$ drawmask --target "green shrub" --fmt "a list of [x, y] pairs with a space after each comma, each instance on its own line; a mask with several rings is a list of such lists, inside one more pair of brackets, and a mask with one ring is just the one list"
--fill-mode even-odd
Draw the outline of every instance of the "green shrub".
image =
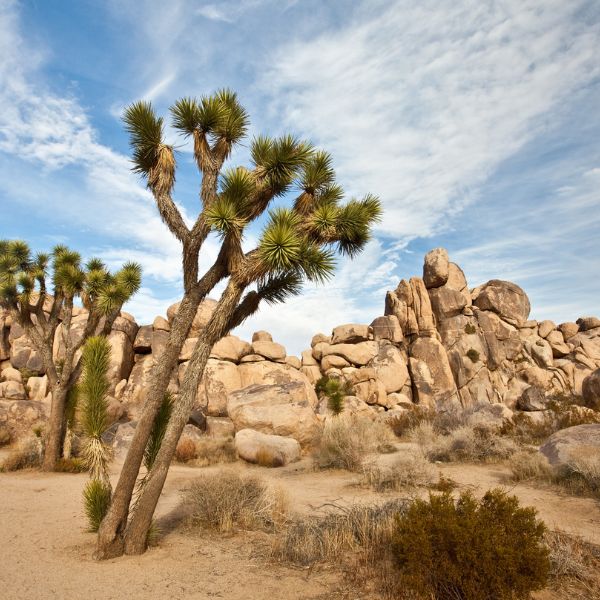
[[465, 326], [464, 330], [466, 334], [475, 334], [477, 330], [475, 326], [473, 324], [469, 323]]
[[326, 397], [328, 401], [328, 407], [334, 415], [338, 415], [344, 410], [344, 397], [353, 394], [353, 389], [350, 383], [335, 377], [324, 376], [319, 379], [315, 385], [315, 391], [319, 397]]
[[472, 348], [467, 351], [466, 355], [473, 363], [477, 363], [479, 361], [480, 357], [479, 353], [476, 349]]
[[412, 590], [416, 596], [440, 599], [481, 600], [510, 600], [529, 597], [530, 592], [544, 587], [548, 577], [550, 565], [547, 548], [544, 544], [545, 525], [538, 520], [534, 508], [520, 508], [517, 498], [499, 490], [490, 490], [478, 502], [469, 491], [462, 493], [456, 503], [449, 493], [430, 496], [429, 501], [416, 500], [405, 513], [398, 516], [392, 544], [399, 581], [404, 587]]
[[89, 532], [97, 532], [101, 522], [110, 506], [111, 490], [110, 486], [98, 479], [90, 479], [86, 485], [83, 492], [85, 513], [88, 520], [89, 528]]

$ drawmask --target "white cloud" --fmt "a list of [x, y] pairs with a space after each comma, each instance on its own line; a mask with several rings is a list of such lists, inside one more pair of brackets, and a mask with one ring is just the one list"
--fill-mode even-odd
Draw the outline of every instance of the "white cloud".
[[385, 218], [379, 229], [383, 234], [408, 239], [443, 231], [448, 218], [474, 199], [478, 189], [499, 164], [545, 127], [541, 118], [600, 72], [597, 56], [599, 25], [581, 20], [576, 14], [585, 2], [542, 1], [468, 2], [434, 1], [417, 3], [402, 0], [394, 2], [366, 2], [349, 25], [311, 40], [297, 40], [275, 53], [271, 68], [266, 71], [261, 83], [270, 90], [276, 113], [284, 115], [284, 124], [307, 135], [333, 152], [341, 179], [355, 195], [373, 191], [381, 196], [385, 204]]

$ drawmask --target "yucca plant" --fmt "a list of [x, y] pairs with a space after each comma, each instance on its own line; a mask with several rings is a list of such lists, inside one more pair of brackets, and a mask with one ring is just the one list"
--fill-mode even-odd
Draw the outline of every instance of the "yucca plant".
[[319, 397], [326, 397], [328, 407], [332, 412], [336, 416], [342, 413], [344, 409], [344, 398], [352, 393], [352, 387], [350, 383], [335, 377], [323, 376], [316, 382], [315, 389]]
[[91, 478], [101, 481], [110, 488], [110, 483], [108, 473], [108, 465], [111, 453], [109, 447], [103, 442], [102, 437], [109, 425], [108, 408], [108, 399], [109, 383], [107, 375], [110, 363], [110, 345], [105, 337], [90, 337], [86, 342], [83, 349], [83, 370], [81, 380], [77, 386], [79, 395], [81, 399], [81, 427], [84, 438], [82, 454]]
[[[251, 165], [223, 169], [224, 163], [244, 137], [248, 127], [248, 115], [232, 91], [222, 90], [199, 99], [183, 98], [171, 106], [172, 127], [193, 142], [194, 157], [201, 176], [200, 191], [201, 207], [194, 223], [188, 228], [172, 196], [177, 167], [174, 145], [165, 141], [163, 120], [149, 102], [138, 101], [126, 109], [124, 119], [131, 143], [134, 170], [144, 179], [153, 195], [160, 215], [174, 236], [182, 242], [184, 295], [169, 334], [169, 342], [154, 364], [149, 383], [149, 392], [119, 479], [108, 514], [100, 529], [97, 557], [102, 558], [144, 551], [152, 516], [181, 433], [195, 404], [198, 384], [214, 343], [254, 313], [262, 303], [275, 304], [300, 293], [304, 281], [323, 283], [334, 274], [337, 254], [352, 257], [361, 251], [369, 239], [372, 226], [381, 216], [380, 202], [372, 194], [343, 203], [343, 189], [336, 184], [331, 155], [291, 135], [277, 137], [257, 136], [250, 143]], [[173, 370], [199, 304], [218, 283], [226, 279], [227, 283], [210, 321], [195, 347], [162, 441], [137, 502], [136, 511], [129, 521], [130, 503], [152, 430]], [[199, 275], [199, 253], [210, 232], [217, 234], [221, 244], [217, 259], [204, 274]], [[248, 227], [263, 215], [265, 224], [256, 247], [249, 251], [242, 250], [242, 240]], [[274, 200], [296, 191], [300, 192], [289, 208], [271, 206]]]
[[111, 487], [99, 479], [90, 479], [85, 486], [83, 494], [84, 502], [84, 510], [89, 523], [89, 532], [97, 532], [110, 504], [111, 494]]
[[[99, 259], [91, 259], [84, 264], [79, 254], [63, 245], [55, 246], [49, 254], [41, 253], [33, 255], [27, 243], [20, 240], [0, 240], [0, 307], [8, 310], [15, 322], [21, 326], [41, 358], [52, 395], [51, 413], [46, 435], [43, 470], [53, 470], [62, 453], [66, 429], [67, 396], [79, 377], [82, 368], [77, 352], [88, 338], [95, 335], [107, 336], [124, 303], [136, 293], [141, 283], [141, 268], [135, 263], [127, 263], [116, 273], [111, 273]], [[76, 300], [80, 301], [89, 314], [82, 336], [71, 336], [70, 332]], [[57, 355], [52, 352], [57, 331], [61, 338], [63, 352]]]

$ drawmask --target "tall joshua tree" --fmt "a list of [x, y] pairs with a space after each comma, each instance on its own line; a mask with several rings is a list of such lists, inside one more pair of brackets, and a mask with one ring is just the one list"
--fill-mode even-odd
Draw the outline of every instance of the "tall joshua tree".
[[[141, 269], [136, 263], [126, 263], [116, 274], [111, 274], [99, 259], [91, 259], [84, 266], [79, 254], [61, 245], [55, 247], [50, 254], [33, 255], [25, 242], [17, 240], [0, 240], [0, 306], [8, 310], [15, 322], [22, 326], [33, 346], [40, 355], [49, 383], [52, 398], [50, 419], [46, 437], [43, 470], [52, 471], [60, 457], [65, 435], [67, 396], [81, 373], [81, 360], [77, 357], [78, 351], [87, 339], [94, 335], [107, 336], [124, 303], [138, 290], [141, 280]], [[76, 297], [88, 311], [88, 318], [80, 338], [70, 334]], [[64, 355], [52, 354], [57, 329], [64, 349]]]
[[[199, 213], [192, 227], [187, 227], [172, 198], [176, 165], [174, 149], [164, 142], [163, 119], [156, 115], [150, 103], [138, 101], [125, 111], [125, 121], [132, 147], [134, 170], [142, 175], [154, 196], [160, 214], [170, 230], [182, 242], [184, 294], [180, 307], [174, 319], [166, 347], [155, 363], [149, 382], [149, 393], [108, 512], [99, 530], [97, 557], [102, 558], [145, 551], [148, 528], [181, 432], [194, 405], [197, 386], [214, 343], [258, 309], [261, 302], [276, 303], [300, 292], [303, 281], [323, 282], [333, 274], [336, 253], [353, 256], [362, 250], [369, 238], [372, 224], [380, 218], [381, 209], [378, 199], [371, 195], [342, 204], [343, 190], [336, 183], [330, 155], [290, 135], [273, 138], [258, 136], [251, 141], [251, 166], [223, 169], [224, 162], [246, 133], [249, 118], [233, 92], [223, 90], [199, 100], [187, 98], [177, 101], [171, 108], [172, 126], [193, 142], [195, 160], [201, 176]], [[130, 504], [146, 446], [172, 372], [199, 304], [216, 285], [225, 278], [227, 282], [209, 323], [198, 340], [182, 382], [180, 398], [173, 406], [163, 441], [149, 472], [130, 520]], [[216, 261], [204, 274], [199, 275], [198, 262], [203, 242], [212, 231], [219, 235], [222, 244]], [[242, 239], [247, 226], [266, 213], [267, 219], [257, 247], [247, 252], [242, 251]], [[271, 208], [272, 201], [293, 189], [300, 191], [290, 208]]]

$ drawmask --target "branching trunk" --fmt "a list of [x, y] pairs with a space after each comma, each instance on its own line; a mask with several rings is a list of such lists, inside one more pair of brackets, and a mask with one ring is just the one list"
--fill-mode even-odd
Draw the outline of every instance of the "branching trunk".
[[146, 550], [147, 536], [156, 506], [164, 485], [170, 464], [174, 456], [177, 444], [195, 404], [198, 385], [214, 344], [229, 332], [231, 320], [244, 288], [231, 280], [214, 310], [211, 320], [196, 345], [186, 370], [179, 400], [174, 406], [160, 450], [150, 471], [125, 536], [125, 554], [141, 554]]
[[148, 386], [149, 392], [128, 451], [112, 498], [110, 507], [98, 531], [98, 542], [95, 558], [105, 559], [123, 555], [123, 537], [129, 513], [129, 508], [146, 447], [156, 415], [161, 405], [173, 370], [177, 364], [179, 355], [190, 329], [198, 307], [200, 303], [226, 273], [218, 260], [198, 284], [190, 292], [185, 294], [172, 324], [167, 343], [162, 353], [156, 358]]

